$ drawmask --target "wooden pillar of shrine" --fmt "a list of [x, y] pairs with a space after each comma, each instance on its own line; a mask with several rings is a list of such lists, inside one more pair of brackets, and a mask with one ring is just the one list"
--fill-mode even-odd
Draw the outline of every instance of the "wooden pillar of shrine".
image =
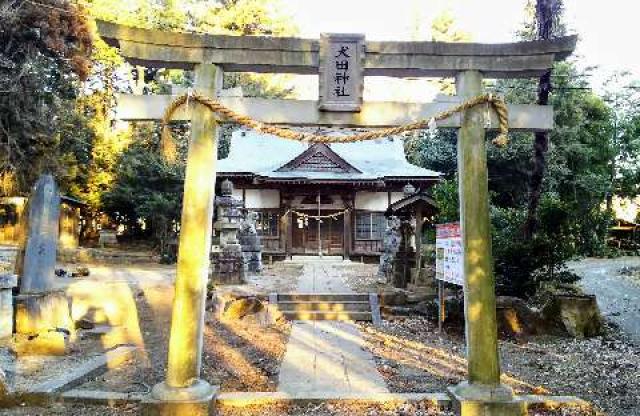
[[342, 197], [344, 204], [345, 211], [343, 219], [343, 258], [347, 260], [350, 259], [351, 254], [353, 245], [353, 230], [352, 225], [354, 216], [355, 198], [355, 194], [353, 193], [349, 195], [343, 195]]

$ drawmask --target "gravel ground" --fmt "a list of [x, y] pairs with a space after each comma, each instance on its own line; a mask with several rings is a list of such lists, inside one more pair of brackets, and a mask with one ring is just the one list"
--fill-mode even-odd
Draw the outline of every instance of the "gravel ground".
[[295, 292], [299, 277], [302, 271], [303, 265], [292, 263], [278, 262], [271, 265], [265, 265], [261, 274], [251, 274], [246, 277], [246, 283], [241, 285], [220, 285], [216, 288], [221, 292], [237, 292], [249, 294], [253, 294], [266, 295], [270, 293], [284, 293]]
[[569, 267], [583, 278], [578, 283], [586, 293], [596, 294], [598, 304], [604, 316], [615, 323], [640, 346], [640, 274], [636, 271], [640, 266], [640, 257], [621, 257], [612, 259], [599, 259], [591, 258], [569, 263]]
[[[204, 340], [202, 378], [213, 384], [221, 386], [222, 391], [272, 391], [276, 390], [279, 365], [285, 351], [290, 325], [286, 323], [271, 327], [262, 327], [255, 322], [248, 320], [221, 323], [213, 318], [212, 313], [207, 313]], [[136, 297], [139, 320], [145, 346], [143, 354], [117, 369], [112, 370], [82, 386], [83, 389], [97, 389], [124, 392], [144, 392], [164, 378], [170, 325], [171, 303], [174, 289], [170, 286], [157, 286], [147, 289]]]
[[361, 293], [376, 292], [388, 286], [383, 283], [379, 283], [377, 275], [378, 269], [378, 264], [372, 264], [352, 262], [353, 263], [346, 263], [333, 265], [331, 266], [342, 273], [341, 277], [344, 283], [355, 291]]
[[9, 409], [0, 409], [0, 415], [23, 416], [111, 416], [134, 415], [139, 415], [138, 405], [133, 404], [118, 406], [103, 406], [85, 405], [78, 403], [68, 404], [60, 403], [56, 403], [46, 407], [38, 407], [26, 406]]
[[94, 357], [104, 352], [103, 344], [98, 339], [78, 339], [76, 343], [71, 344], [69, 355], [59, 357], [53, 356], [30, 356], [16, 357], [10, 347], [11, 341], [3, 340], [0, 344], [0, 367], [5, 373], [11, 389], [15, 391], [24, 391], [36, 384], [55, 378], [63, 374], [72, 368], [90, 360]]
[[[566, 395], [575, 395], [590, 402], [610, 416], [640, 416], [640, 348], [636, 347], [614, 327], [609, 327], [607, 335], [591, 339], [575, 340], [564, 338], [544, 337], [532, 338], [525, 344], [501, 341], [500, 350], [504, 382], [510, 385], [519, 393]], [[393, 392], [442, 391], [448, 386], [462, 381], [466, 375], [466, 362], [464, 358], [464, 346], [461, 334], [439, 336], [434, 325], [423, 319], [416, 318], [393, 322], [386, 322], [379, 328], [366, 324], [361, 325], [367, 347], [375, 356], [378, 368]]]

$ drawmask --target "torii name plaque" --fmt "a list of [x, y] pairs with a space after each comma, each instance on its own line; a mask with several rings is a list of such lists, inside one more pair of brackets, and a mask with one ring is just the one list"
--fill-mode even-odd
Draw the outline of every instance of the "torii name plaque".
[[365, 54], [365, 37], [361, 34], [321, 34], [320, 40], [319, 69], [319, 109], [326, 111], [359, 112], [362, 106], [363, 96], [363, 85], [364, 81], [363, 70]]

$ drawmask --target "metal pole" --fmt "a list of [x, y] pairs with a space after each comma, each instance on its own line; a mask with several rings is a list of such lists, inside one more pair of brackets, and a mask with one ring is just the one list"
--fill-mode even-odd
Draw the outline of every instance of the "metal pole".
[[317, 224], [318, 230], [317, 228], [318, 238], [318, 253], [319, 257], [322, 257], [322, 251], [321, 230], [321, 221], [320, 217], [321, 213], [321, 200], [320, 191], [318, 191], [317, 202], [318, 200], [318, 215]]
[[444, 301], [445, 292], [444, 281], [438, 279], [438, 294], [439, 304], [438, 325], [438, 329], [440, 333], [443, 331], [443, 323], [445, 319], [445, 299]]

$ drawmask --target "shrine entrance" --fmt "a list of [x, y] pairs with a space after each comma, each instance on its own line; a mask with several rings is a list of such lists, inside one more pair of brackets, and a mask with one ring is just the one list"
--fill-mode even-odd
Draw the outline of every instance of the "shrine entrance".
[[[313, 210], [301, 210], [294, 213], [293, 225], [292, 254], [316, 255], [320, 253], [324, 255], [337, 256], [342, 256], [344, 252], [344, 221], [340, 211], [334, 210], [322, 211], [322, 215], [334, 215], [336, 216], [318, 220], [314, 218], [318, 213]], [[320, 221], [320, 225], [318, 228], [318, 221]], [[305, 215], [298, 215], [298, 212]]]
[[[501, 130], [494, 143], [501, 146], [507, 145], [507, 130], [546, 131], [553, 129], [552, 107], [529, 105], [506, 105], [502, 99], [484, 92], [484, 79], [538, 77], [549, 72], [555, 62], [566, 58], [575, 49], [576, 37], [498, 45], [427, 42], [366, 42], [363, 35], [322, 35], [321, 40], [167, 33], [100, 23], [99, 32], [106, 41], [119, 47], [123, 56], [133, 63], [152, 67], [194, 69], [196, 93], [179, 96], [129, 96], [126, 112], [117, 114], [122, 119], [162, 119], [164, 124], [176, 119], [191, 119], [191, 135], [186, 169], [175, 295], [170, 338], [166, 381], [155, 386], [146, 406], [157, 414], [208, 414], [216, 390], [200, 377], [208, 269], [210, 261], [212, 222], [219, 122], [231, 122], [285, 139], [324, 144], [380, 139], [419, 129], [458, 128], [458, 165], [461, 233], [463, 242], [465, 309], [468, 380], [449, 389], [463, 416], [522, 414], [522, 402], [515, 398], [512, 390], [501, 383], [496, 317], [495, 281], [493, 271], [486, 157], [486, 130]], [[319, 75], [319, 100], [307, 101], [220, 97], [223, 71], [315, 74]], [[454, 77], [457, 95], [441, 102], [417, 103], [362, 102], [364, 76], [415, 77]], [[274, 125], [350, 127], [379, 129], [349, 136], [304, 133]]]

